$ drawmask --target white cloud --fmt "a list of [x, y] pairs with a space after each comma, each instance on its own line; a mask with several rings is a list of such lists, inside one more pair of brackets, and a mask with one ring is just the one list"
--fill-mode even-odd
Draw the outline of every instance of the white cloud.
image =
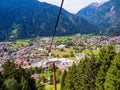
[[[77, 12], [82, 8], [88, 5], [93, 2], [99, 2], [99, 3], [108, 1], [110, 0], [64, 0], [64, 4], [63, 8], [67, 10], [72, 13], [76, 13]], [[60, 6], [60, 4], [62, 0], [40, 0], [38, 1], [46, 2], [59, 6]]]

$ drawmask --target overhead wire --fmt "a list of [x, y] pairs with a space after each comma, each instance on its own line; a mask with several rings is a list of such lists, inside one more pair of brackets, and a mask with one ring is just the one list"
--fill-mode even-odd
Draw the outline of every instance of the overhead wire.
[[57, 28], [59, 21], [62, 9], [64, 1], [65, 0], [62, 0], [60, 8], [58, 14], [57, 19], [55, 25], [54, 30], [51, 41], [49, 48], [48, 54], [49, 53], [51, 53], [51, 51], [54, 40], [57, 29]]
[[[58, 14], [57, 19], [55, 24], [54, 31], [53, 33], [51, 42], [49, 48], [48, 52], [49, 56], [50, 59], [52, 47], [54, 40], [57, 29], [57, 28], [59, 21], [62, 9], [64, 1], [65, 0], [62, 0]], [[56, 73], [55, 62], [53, 62], [53, 76], [54, 86], [54, 90], [57, 90], [56, 79]]]

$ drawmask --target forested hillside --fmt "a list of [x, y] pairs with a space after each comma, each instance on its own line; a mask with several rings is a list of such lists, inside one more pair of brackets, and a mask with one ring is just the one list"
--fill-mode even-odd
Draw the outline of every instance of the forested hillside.
[[[30, 38], [38, 36], [51, 36], [53, 33], [54, 28], [57, 16], [59, 9], [59, 7], [35, 0], [0, 0], [0, 41], [7, 40], [15, 39], [19, 39]], [[64, 35], [68, 35], [80, 33], [89, 34], [87, 33], [92, 33], [96, 34], [98, 31], [97, 27], [89, 23], [84, 19], [80, 17], [74, 15], [70, 13], [63, 9], [61, 15], [59, 24], [56, 35], [62, 36]]]

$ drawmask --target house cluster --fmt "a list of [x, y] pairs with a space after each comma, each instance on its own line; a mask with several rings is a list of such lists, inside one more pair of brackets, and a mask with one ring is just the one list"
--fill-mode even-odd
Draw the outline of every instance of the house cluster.
[[99, 38], [96, 37], [88, 38], [81, 39], [83, 38], [78, 38], [73, 41], [76, 43], [83, 43], [96, 44], [108, 44], [113, 42], [119, 45], [120, 45], [120, 36], [117, 36], [105, 37], [106, 36]]
[[[62, 58], [60, 59], [56, 58], [52, 59], [48, 59], [48, 56], [46, 52], [46, 48], [41, 46], [36, 45], [28, 46], [21, 46], [15, 47], [11, 45], [13, 44], [0, 44], [0, 71], [2, 71], [2, 64], [3, 64], [8, 60], [15, 60], [16, 67], [17, 65], [18, 67], [21, 66], [23, 68], [37, 67], [41, 67], [46, 68], [52, 63], [54, 62], [58, 67], [63, 66], [67, 67], [72, 65], [73, 64], [73, 60], [70, 60], [66, 58]], [[59, 46], [55, 48], [62, 48], [66, 46], [64, 45], [59, 45]]]
[[[20, 46], [14, 47], [12, 42], [0, 43], [0, 67], [8, 60], [15, 60], [16, 65], [18, 66], [22, 66], [24, 68], [36, 67], [40, 67], [47, 68], [50, 64], [54, 62], [58, 67], [68, 67], [72, 65], [74, 63], [73, 60], [71, 60], [67, 58], [58, 58], [48, 59], [48, 55], [47, 52], [46, 54], [47, 48], [49, 48], [48, 43], [50, 43], [51, 39], [51, 38], [47, 37], [49, 38], [41, 38], [39, 41], [39, 42], [46, 43], [45, 45], [41, 45], [35, 42], [34, 41], [33, 45], [29, 46]], [[99, 38], [94, 38], [96, 37], [91, 38], [87, 38], [81, 39], [83, 38], [77, 38], [71, 41], [73, 43], [88, 43], [93, 45], [94, 44], [107, 44], [112, 42], [113, 43], [117, 44], [116, 46], [116, 50], [119, 51], [120, 51], [120, 36], [116, 36], [114, 37], [102, 37], [101, 39]], [[77, 54], [75, 54], [76, 59], [79, 60], [80, 60], [82, 56], [85, 57], [85, 55], [81, 53]], [[60, 45], [56, 46], [54, 46], [54, 49], [59, 49], [64, 48], [67, 46], [63, 44]], [[0, 72], [2, 69], [3, 68], [0, 68]]]
[[44, 51], [44, 47], [36, 46], [21, 46], [15, 47], [11, 45], [13, 44], [0, 44], [0, 68], [2, 65], [3, 64], [8, 60], [15, 60], [16, 65], [22, 64], [23, 67], [25, 67], [30, 64], [38, 61], [47, 57], [46, 51], [45, 53]]
[[120, 45], [120, 36], [115, 36], [113, 37], [106, 37], [101, 40], [100, 44], [105, 44], [114, 43], [118, 45]]
[[61, 71], [65, 71], [63, 70], [67, 67], [69, 67], [73, 65], [73, 63], [76, 63], [74, 61], [69, 59], [70, 58], [52, 58], [54, 59], [42, 60], [38, 62], [33, 63], [29, 66], [32, 67], [41, 67], [45, 69], [47, 69], [49, 66], [50, 65], [54, 63], [55, 63], [55, 64]]

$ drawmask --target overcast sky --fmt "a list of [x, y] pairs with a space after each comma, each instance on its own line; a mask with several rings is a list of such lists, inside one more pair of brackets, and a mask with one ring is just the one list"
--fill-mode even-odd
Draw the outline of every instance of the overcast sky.
[[[67, 10], [72, 13], [76, 13], [82, 8], [88, 5], [93, 2], [99, 2], [100, 3], [108, 1], [109, 0], [64, 0], [64, 4], [63, 8]], [[60, 6], [61, 0], [40, 0], [38, 1], [46, 2], [59, 6]]]

